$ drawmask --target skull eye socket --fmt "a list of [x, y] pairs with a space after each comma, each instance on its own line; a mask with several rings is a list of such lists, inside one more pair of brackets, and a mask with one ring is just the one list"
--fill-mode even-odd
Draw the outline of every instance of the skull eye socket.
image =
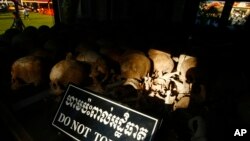
[[65, 90], [66, 88], [64, 84], [58, 83], [58, 85], [61, 90]]
[[56, 83], [52, 83], [52, 87], [55, 89], [62, 89], [63, 90], [67, 88], [63, 85], [64, 84], [58, 83], [58, 86]]
[[58, 86], [54, 83], [52, 83], [52, 86], [55, 90], [57, 87]]
[[16, 82], [16, 79], [12, 79], [11, 82], [14, 83]]
[[18, 77], [14, 78], [16, 79], [12, 79], [12, 83], [18, 83], [22, 85], [27, 84], [24, 80]]

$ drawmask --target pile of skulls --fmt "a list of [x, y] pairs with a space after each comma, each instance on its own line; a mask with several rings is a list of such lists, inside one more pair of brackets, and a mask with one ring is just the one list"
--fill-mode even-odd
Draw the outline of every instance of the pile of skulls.
[[[50, 80], [50, 88], [55, 95], [60, 95], [65, 91], [68, 84], [71, 83], [75, 84], [79, 86], [88, 88], [100, 94], [111, 93], [117, 89], [116, 95], [123, 94], [121, 93], [129, 94], [129, 90], [126, 92], [128, 86], [138, 92], [136, 100], [138, 100], [142, 96], [158, 98], [164, 101], [164, 104], [173, 105], [173, 110], [180, 108], [188, 108], [194, 87], [197, 87], [197, 73], [198, 63], [197, 58], [189, 55], [181, 54], [177, 57], [171, 55], [171, 53], [155, 49], [149, 49], [147, 53], [138, 50], [128, 49], [116, 51], [112, 48], [100, 48], [100, 50], [96, 50], [86, 47], [79, 47], [77, 51], [74, 52], [74, 56], [71, 52], [63, 59], [46, 67], [43, 65], [43, 60], [36, 56], [27, 56], [17, 60], [13, 63], [11, 72], [12, 78], [12, 89], [18, 89], [28, 84], [33, 84], [36, 86], [49, 82], [44, 80], [45, 78]], [[205, 91], [203, 85], [198, 84], [200, 94], [194, 95], [195, 99], [199, 99], [197, 97], [205, 98]], [[123, 87], [124, 85], [126, 89], [119, 89], [119, 87]], [[50, 70], [45, 72], [44, 70]], [[125, 98], [129, 98], [126, 95]]]
[[[189, 105], [193, 87], [193, 84], [196, 83], [197, 77], [197, 58], [189, 55], [182, 54], [178, 57], [172, 57], [170, 53], [169, 53], [154, 49], [150, 49], [148, 52], [149, 57], [153, 63], [153, 71], [151, 75], [148, 74], [144, 79], [143, 85], [146, 92], [151, 97], [155, 97], [164, 100], [165, 104], [173, 105], [173, 110], [180, 108], [187, 108]], [[204, 95], [205, 90], [203, 85], [200, 85], [203, 90], [199, 91]]]

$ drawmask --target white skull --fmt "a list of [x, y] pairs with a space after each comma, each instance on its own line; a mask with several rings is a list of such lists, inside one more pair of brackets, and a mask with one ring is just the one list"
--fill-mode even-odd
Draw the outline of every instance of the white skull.
[[[133, 82], [136, 83], [134, 82], [141, 83], [138, 81], [142, 81], [142, 79], [150, 72], [150, 68], [151, 66], [149, 58], [148, 58], [144, 55], [140, 53], [129, 53], [121, 57], [120, 65], [121, 71], [121, 77], [127, 79], [133, 79], [138, 80]], [[140, 84], [136, 84], [132, 86], [137, 86]], [[135, 87], [135, 89], [139, 89], [141, 88]]]
[[193, 79], [197, 79], [195, 78], [197, 74], [195, 74], [196, 72], [194, 71], [198, 68], [197, 67], [198, 62], [196, 57], [190, 56], [183, 54], [181, 55], [180, 56], [178, 62], [177, 70], [180, 74], [179, 78], [183, 83], [188, 82], [190, 83], [196, 80]]
[[154, 72], [156, 76], [156, 77], [160, 77], [166, 73], [171, 73], [173, 71], [174, 67], [174, 62], [171, 58], [171, 54], [169, 54], [169, 53], [154, 49], [149, 49], [148, 53], [149, 57], [152, 61], [154, 66], [153, 67]]

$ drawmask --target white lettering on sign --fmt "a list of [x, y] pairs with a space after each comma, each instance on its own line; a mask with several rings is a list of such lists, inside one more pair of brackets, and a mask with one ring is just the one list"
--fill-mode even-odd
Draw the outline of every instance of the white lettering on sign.
[[83, 134], [84, 137], [87, 138], [88, 133], [92, 131], [91, 130], [89, 127], [85, 126], [83, 125], [85, 124], [82, 124], [74, 120], [73, 119], [73, 123], [70, 128], [77, 132], [79, 134]]
[[242, 136], [247, 133], [247, 130], [245, 129], [236, 129], [234, 135], [235, 136]]
[[[136, 141], [151, 141], [154, 132], [157, 126], [158, 120], [154, 118], [149, 116], [133, 110], [122, 105], [101, 97], [95, 95], [87, 91], [83, 93], [90, 94], [89, 96], [80, 95], [79, 91], [69, 89], [70, 85], [64, 97], [53, 121], [52, 125], [76, 140], [83, 140], [83, 138], [94, 141], [113, 141], [118, 139]], [[142, 116], [146, 118], [145, 121], [141, 122], [142, 120], [137, 116]]]
[[[74, 120], [73, 121], [70, 127], [70, 129], [71, 129], [77, 133], [84, 136], [86, 139], [87, 137], [87, 135], [91, 132], [91, 128], [88, 127], [83, 124], [80, 123]], [[72, 121], [70, 117], [65, 115], [66, 114], [60, 113], [60, 115], [58, 119], [58, 122], [62, 123], [66, 126], [69, 126], [71, 122]]]
[[81, 112], [80, 113], [85, 115], [100, 122], [101, 123], [110, 127], [117, 130], [114, 132], [115, 137], [120, 138], [122, 135], [131, 136], [135, 139], [139, 141], [145, 139], [148, 133], [148, 129], [144, 127], [140, 127], [140, 126], [132, 122], [128, 121], [130, 116], [129, 112], [125, 112], [122, 117], [120, 117], [112, 113], [112, 112], [114, 108], [112, 106], [110, 110], [111, 111], [108, 111], [98, 107], [91, 104], [92, 99], [90, 98], [89, 97], [87, 101], [84, 101], [74, 96], [70, 95], [68, 95], [65, 102], [65, 105], [70, 107], [77, 111]]
[[95, 135], [95, 140], [93, 141], [112, 141], [112, 140], [107, 138], [106, 136], [102, 136], [100, 133], [96, 132], [94, 133]]
[[66, 118], [65, 114], [61, 113], [58, 119], [58, 122], [60, 122], [64, 124], [66, 126], [68, 126], [70, 124], [71, 118], [67, 116]]

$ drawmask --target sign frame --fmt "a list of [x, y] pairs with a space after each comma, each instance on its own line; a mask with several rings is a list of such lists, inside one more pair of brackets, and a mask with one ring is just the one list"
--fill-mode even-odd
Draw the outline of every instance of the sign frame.
[[[108, 99], [94, 93], [88, 90], [80, 88], [72, 84], [69, 84], [57, 111], [51, 125], [72, 138], [77, 141], [91, 140], [96, 141], [117, 141], [121, 140], [140, 141], [152, 141], [155, 133], [159, 125], [159, 121], [158, 119], [140, 112]], [[97, 109], [100, 111], [98, 116], [96, 112], [95, 116], [93, 111], [93, 109]], [[89, 104], [88, 108], [86, 110], [86, 104]], [[90, 104], [96, 104], [95, 106]], [[89, 107], [92, 107], [91, 110]], [[85, 99], [86, 101], [82, 100]], [[71, 102], [76, 101], [78, 102]], [[95, 126], [98, 125], [98, 127]]]

